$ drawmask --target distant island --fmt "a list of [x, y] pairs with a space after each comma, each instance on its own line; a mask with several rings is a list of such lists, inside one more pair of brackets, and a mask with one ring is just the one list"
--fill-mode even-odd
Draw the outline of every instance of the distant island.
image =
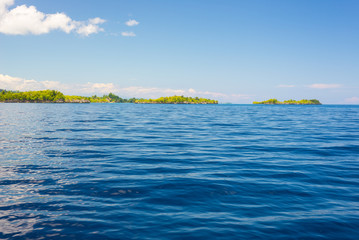
[[298, 101], [290, 99], [291, 100], [286, 100], [282, 102], [277, 100], [278, 99], [270, 99], [265, 101], [259, 102], [253, 102], [253, 104], [261, 104], [278, 105], [321, 105], [320, 101], [316, 99], [306, 100], [308, 99], [303, 99]]
[[11, 91], [0, 89], [0, 102], [7, 103], [126, 103], [149, 104], [218, 104], [218, 101], [204, 98], [179, 96], [163, 97], [156, 99], [130, 98], [128, 99], [122, 98], [112, 93], [99, 97], [95, 95], [90, 97], [67, 95], [65, 95], [59, 91], [53, 90], [29, 91], [22, 92], [18, 91]]
[[138, 99], [134, 102], [136, 103], [143, 104], [218, 104], [218, 101], [204, 98], [192, 97], [177, 96], [174, 96], [170, 97], [161, 97], [157, 99]]

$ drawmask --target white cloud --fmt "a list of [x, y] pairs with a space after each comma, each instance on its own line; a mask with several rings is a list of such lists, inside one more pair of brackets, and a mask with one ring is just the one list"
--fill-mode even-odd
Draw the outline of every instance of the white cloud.
[[100, 93], [103, 94], [107, 94], [111, 92], [113, 92], [113, 93], [118, 91], [118, 88], [112, 83], [89, 83], [85, 84], [80, 84], [77, 86], [77, 90], [78, 88], [80, 92], [78, 93], [83, 94], [96, 94]]
[[132, 87], [119, 88], [117, 92], [128, 96], [148, 97], [151, 98], [155, 98], [163, 96], [179, 95], [183, 95], [186, 94], [186, 91], [181, 89], [160, 88], [153, 87], [145, 88], [147, 87], [135, 86], [130, 86]]
[[0, 74], [0, 89], [15, 90], [23, 91], [34, 90], [54, 89], [58, 89], [67, 90], [68, 88], [67, 86], [58, 82], [54, 81], [42, 81], [30, 80], [21, 78], [13, 77], [6, 75]]
[[283, 84], [276, 86], [279, 88], [292, 88], [296, 86], [294, 85], [281, 85]]
[[7, 10], [8, 6], [10, 6], [14, 4], [14, 0], [1, 0], [0, 3], [0, 16], [2, 16]]
[[106, 22], [107, 21], [98, 17], [91, 19], [89, 19], [89, 23], [92, 24], [102, 24]]
[[121, 35], [125, 37], [134, 37], [137, 35], [133, 32], [122, 32]]
[[38, 11], [35, 6], [20, 5], [10, 10], [8, 8], [14, 4], [14, 0], [0, 0], [0, 33], [11, 35], [23, 35], [32, 34], [37, 35], [49, 33], [51, 31], [56, 30], [60, 30], [66, 33], [74, 31], [81, 35], [88, 36], [88, 35], [104, 31], [99, 25], [105, 22], [105, 20], [98, 18], [89, 19], [88, 21], [76, 21], [71, 19], [70, 17], [63, 13], [48, 14]]
[[308, 88], [321, 89], [328, 89], [339, 88], [342, 86], [339, 84], [313, 84], [308, 86], [310, 87]]
[[359, 97], [350, 97], [352, 98], [347, 98], [345, 99], [345, 103], [354, 104], [359, 104]]
[[75, 84], [65, 84], [55, 81], [41, 81], [31, 80], [0, 74], [0, 89], [25, 91], [50, 89], [59, 90], [65, 94], [84, 95], [88, 96], [95, 94], [107, 94], [111, 92], [123, 97], [152, 98], [156, 98], [165, 96], [182, 95], [186, 96], [212, 98], [224, 102], [238, 102], [249, 99], [253, 96], [242, 94], [226, 94], [218, 92], [204, 91], [197, 91], [193, 88], [185, 89], [160, 88], [152, 87], [131, 86], [127, 87], [121, 87], [113, 83], [97, 83]]
[[195, 93], [197, 92], [193, 89], [191, 88], [187, 91], [190, 93]]
[[196, 91], [195, 89], [191, 88], [186, 91], [185, 90], [185, 95], [195, 97], [193, 96], [205, 97], [214, 98], [221, 101], [226, 102], [237, 102], [243, 100], [249, 99], [253, 96], [245, 94], [226, 94], [218, 92], [204, 91]]
[[127, 26], [135, 26], [139, 24], [139, 22], [133, 19], [131, 19], [125, 23]]
[[105, 20], [98, 18], [93, 18], [95, 19], [90, 19], [88, 24], [82, 24], [78, 25], [78, 27], [76, 31], [79, 34], [84, 36], [88, 36], [91, 34], [92, 34], [104, 31], [105, 30], [97, 25], [100, 24], [101, 24], [106, 21]]

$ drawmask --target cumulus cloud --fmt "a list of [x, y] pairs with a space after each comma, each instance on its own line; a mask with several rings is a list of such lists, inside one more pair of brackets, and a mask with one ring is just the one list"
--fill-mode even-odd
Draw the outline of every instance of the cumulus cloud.
[[197, 92], [193, 89], [191, 88], [187, 91], [190, 93], [195, 93]]
[[90, 83], [90, 82], [86, 84], [80, 84], [76, 87], [78, 88], [81, 94], [96, 94], [100, 93], [103, 94], [107, 94], [111, 92], [113, 92], [113, 93], [118, 91], [118, 88], [112, 83]]
[[279, 88], [292, 88], [296, 86], [294, 85], [281, 85], [283, 84], [276, 86]]
[[185, 95], [194, 97], [195, 96], [205, 97], [209, 97], [218, 99], [222, 101], [230, 101], [237, 102], [241, 100], [244, 100], [249, 99], [253, 96], [245, 94], [227, 94], [218, 92], [204, 91], [196, 91], [195, 89], [191, 88], [186, 91], [185, 90]]
[[133, 19], [131, 19], [125, 23], [126, 25], [131, 27], [134, 26], [138, 25], [139, 23], [139, 22]]
[[76, 21], [71, 19], [70, 17], [63, 13], [48, 14], [38, 11], [35, 6], [20, 5], [10, 10], [8, 8], [14, 4], [14, 0], [0, 0], [0, 33], [11, 35], [23, 35], [32, 34], [37, 35], [49, 33], [50, 31], [57, 30], [65, 32], [65, 33], [76, 32], [81, 35], [88, 36], [105, 30], [98, 26], [106, 21], [100, 18], [95, 18], [84, 21]]
[[339, 84], [313, 84], [308, 86], [310, 87], [308, 88], [321, 89], [328, 89], [339, 88], [342, 86]]
[[14, 0], [1, 0], [0, 3], [0, 16], [4, 14], [7, 10], [8, 7], [14, 4]]
[[96, 25], [97, 24], [102, 24], [106, 22], [107, 21], [98, 17], [97, 18], [89, 19], [89, 23], [92, 24]]
[[125, 97], [150, 98], [156, 98], [165, 96], [182, 95], [187, 96], [213, 98], [223, 102], [238, 102], [249, 99], [253, 96], [250, 95], [240, 94], [227, 94], [218, 92], [204, 91], [198, 91], [192, 88], [186, 89], [159, 88], [153, 87], [132, 86], [126, 87], [121, 87], [113, 83], [93, 83], [89, 82], [84, 84], [64, 84], [57, 81], [40, 81], [32, 80], [0, 74], [0, 89], [25, 91], [50, 89], [62, 91], [65, 94], [85, 95], [87, 96], [95, 94], [107, 94], [111, 92], [120, 96]]
[[125, 37], [134, 37], [137, 35], [133, 32], [122, 32], [121, 35]]
[[[79, 34], [85, 36], [90, 36], [88, 35], [92, 34], [104, 31], [105, 30], [97, 25], [101, 23], [90, 23], [92, 22], [96, 22], [96, 20], [97, 18], [93, 19], [90, 19], [88, 24], [82, 24], [78, 25], [78, 27], [76, 31]], [[103, 23], [106, 20], [101, 19]]]
[[118, 89], [118, 93], [129, 96], [135, 96], [147, 98], [147, 97], [151, 98], [155, 98], [163, 96], [179, 95], [183, 95], [186, 94], [186, 91], [181, 89], [161, 88], [151, 87], [131, 86], [127, 87]]
[[65, 85], [55, 81], [41, 81], [31, 80], [0, 74], [0, 89], [15, 90], [23, 91], [34, 90], [55, 89], [68, 90], [68, 87]]

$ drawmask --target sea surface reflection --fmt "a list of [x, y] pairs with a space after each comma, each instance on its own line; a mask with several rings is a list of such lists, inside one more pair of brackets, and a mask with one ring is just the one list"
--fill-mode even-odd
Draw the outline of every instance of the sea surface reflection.
[[0, 104], [0, 239], [359, 239], [359, 106], [277, 106], [243, 105], [147, 105], [125, 104]]

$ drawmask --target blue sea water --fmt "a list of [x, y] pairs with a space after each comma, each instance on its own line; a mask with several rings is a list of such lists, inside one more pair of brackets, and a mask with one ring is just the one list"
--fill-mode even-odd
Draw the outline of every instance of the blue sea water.
[[0, 239], [359, 239], [359, 106], [281, 106], [245, 105], [147, 105], [125, 104], [0, 104]]

